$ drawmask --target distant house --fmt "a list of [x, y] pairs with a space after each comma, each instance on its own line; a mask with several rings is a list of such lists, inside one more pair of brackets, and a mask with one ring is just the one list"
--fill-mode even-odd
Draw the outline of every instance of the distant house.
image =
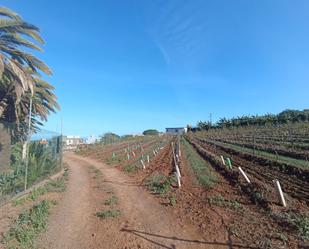
[[166, 134], [171, 135], [181, 135], [187, 133], [187, 128], [183, 127], [178, 127], [174, 128], [166, 128]]
[[77, 146], [82, 144], [84, 143], [81, 137], [79, 136], [64, 136], [64, 142], [63, 140], [66, 149], [73, 149], [77, 147]]

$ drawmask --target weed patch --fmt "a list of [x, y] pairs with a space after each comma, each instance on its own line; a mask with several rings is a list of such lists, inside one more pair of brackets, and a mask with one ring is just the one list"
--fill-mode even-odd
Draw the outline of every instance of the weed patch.
[[102, 211], [98, 212], [97, 211], [96, 216], [104, 219], [107, 218], [115, 218], [121, 215], [121, 211], [119, 210], [106, 210]]
[[272, 215], [274, 219], [275, 219], [280, 222], [283, 227], [286, 227], [291, 229], [295, 231], [301, 239], [305, 240], [309, 240], [309, 215], [307, 214], [302, 214], [294, 212], [288, 212], [286, 213], [276, 214]]
[[208, 198], [208, 200], [210, 204], [219, 206], [224, 207], [230, 207], [238, 210], [243, 209], [243, 205], [240, 203], [236, 201], [231, 200], [227, 200], [225, 199], [221, 196], [218, 196], [214, 197]]
[[118, 203], [118, 200], [116, 196], [113, 196], [109, 198], [110, 199], [105, 200], [104, 205], [114, 205]]
[[158, 194], [163, 194], [167, 193], [170, 189], [170, 185], [175, 182], [175, 178], [173, 177], [168, 177], [164, 175], [160, 174], [159, 174], [148, 177], [146, 180], [146, 183], [145, 183], [148, 189], [152, 192]]
[[49, 213], [49, 201], [44, 200], [37, 205], [33, 206], [30, 210], [28, 210], [19, 215], [19, 216], [15, 221], [13, 225], [10, 229], [4, 236], [4, 241], [6, 248], [11, 249], [27, 249], [33, 248], [34, 241], [37, 236], [41, 232], [45, 230]]

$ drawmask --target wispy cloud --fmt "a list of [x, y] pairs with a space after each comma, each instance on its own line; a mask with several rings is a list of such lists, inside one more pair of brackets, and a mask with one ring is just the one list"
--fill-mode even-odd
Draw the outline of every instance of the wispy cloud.
[[176, 62], [185, 61], [189, 63], [193, 61], [198, 61], [202, 54], [205, 43], [206, 20], [203, 14], [203, 8], [205, 8], [204, 3], [197, 1], [192, 2], [190, 1], [177, 1], [170, 0], [166, 1], [157, 1], [148, 9], [147, 17], [150, 18], [147, 22], [147, 30], [161, 53], [166, 63], [169, 64]]

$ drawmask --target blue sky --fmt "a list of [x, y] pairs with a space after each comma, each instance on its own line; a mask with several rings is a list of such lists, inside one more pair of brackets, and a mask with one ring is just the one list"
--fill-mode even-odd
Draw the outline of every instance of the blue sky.
[[199, 120], [207, 120], [211, 112], [214, 120], [223, 117], [230, 117], [245, 114], [277, 113], [287, 108], [294, 109], [309, 108], [309, 1], [287, 0], [220, 0], [216, 1], [196, 0], [111, 0], [67, 1], [2, 0], [2, 5], [10, 8], [17, 12], [27, 21], [40, 27], [42, 35], [45, 40], [44, 53], [39, 55], [53, 70], [53, 76], [47, 80], [56, 86], [56, 92], [62, 109], [56, 115], [51, 115], [44, 128], [55, 131], [60, 131], [60, 121], [62, 117], [64, 133], [72, 135], [98, 135], [108, 131], [112, 131], [120, 134], [137, 133], [149, 128], [161, 130], [167, 127], [195, 124]]

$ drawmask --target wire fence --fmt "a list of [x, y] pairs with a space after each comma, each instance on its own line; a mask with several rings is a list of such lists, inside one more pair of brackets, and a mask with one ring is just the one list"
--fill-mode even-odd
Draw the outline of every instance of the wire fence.
[[61, 134], [55, 132], [43, 130], [38, 130], [28, 136], [23, 132], [19, 130], [15, 124], [11, 124], [0, 122], [0, 204], [8, 200], [18, 193], [22, 192], [28, 188], [41, 181], [60, 170], [62, 166], [62, 138]]

